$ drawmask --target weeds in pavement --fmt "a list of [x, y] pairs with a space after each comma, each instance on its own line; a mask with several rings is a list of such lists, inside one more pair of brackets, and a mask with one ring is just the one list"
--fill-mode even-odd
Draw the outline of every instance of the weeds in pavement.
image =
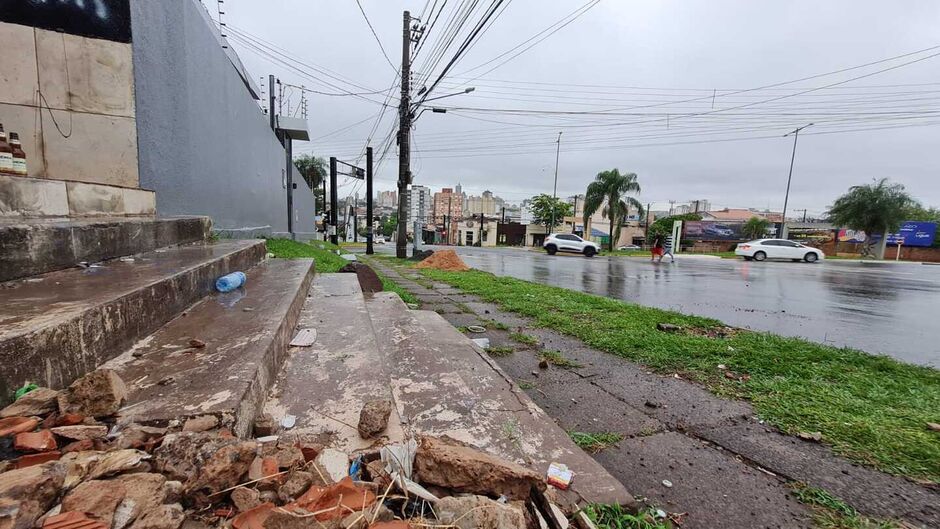
[[567, 358], [557, 351], [547, 350], [539, 352], [539, 358], [545, 360], [549, 363], [555, 366], [565, 368], [580, 368], [584, 366]]
[[569, 436], [577, 446], [590, 453], [595, 454], [623, 440], [624, 436], [618, 433], [609, 432], [591, 433], [572, 431], [568, 431]]
[[671, 525], [665, 520], [658, 517], [657, 510], [651, 507], [634, 515], [626, 511], [620, 505], [591, 504], [584, 508], [584, 512], [593, 523], [600, 529], [671, 529]]
[[517, 384], [520, 388], [521, 389], [526, 390], [535, 388], [535, 384], [531, 382], [527, 381], [521, 381]]
[[484, 349], [490, 356], [497, 357], [503, 357], [511, 355], [515, 350], [511, 347], [507, 346], [491, 346]]
[[293, 259], [298, 258], [314, 258], [316, 271], [322, 273], [331, 273], [336, 272], [349, 262], [336, 253], [339, 247], [323, 241], [313, 241], [306, 243], [285, 239], [266, 239], [267, 250], [279, 258]]
[[533, 336], [524, 333], [518, 332], [514, 332], [510, 334], [510, 338], [515, 341], [522, 344], [532, 346], [536, 345], [539, 343], [537, 338]]
[[378, 270], [373, 268], [381, 281], [383, 286], [383, 290], [396, 293], [405, 303], [410, 304], [420, 305], [420, 301], [412, 294], [403, 288]]
[[861, 515], [852, 507], [848, 505], [841, 500], [822, 489], [801, 483], [796, 483], [791, 486], [798, 501], [812, 507], [814, 512], [814, 521], [816, 526], [825, 529], [892, 529], [900, 526], [890, 521], [872, 519]]
[[492, 319], [484, 320], [486, 327], [499, 330], [507, 331], [511, 328], [505, 324]]
[[[937, 422], [936, 410], [940, 409], [940, 370], [907, 364], [889, 358], [765, 333], [742, 331], [721, 340], [695, 335], [657, 331], [657, 323], [670, 323], [686, 328], [719, 329], [725, 326], [714, 320], [626, 303], [621, 301], [477, 271], [459, 272], [424, 270], [427, 277], [450, 284], [533, 320], [535, 325], [579, 338], [589, 346], [635, 361], [663, 374], [679, 373], [706, 386], [716, 394], [749, 399], [760, 417], [789, 433], [820, 431], [837, 454], [891, 473], [940, 483], [940, 438], [926, 427], [928, 422]], [[531, 344], [536, 340], [517, 333], [511, 337], [518, 342]], [[743, 376], [732, 380], [724, 376], [726, 369]]]

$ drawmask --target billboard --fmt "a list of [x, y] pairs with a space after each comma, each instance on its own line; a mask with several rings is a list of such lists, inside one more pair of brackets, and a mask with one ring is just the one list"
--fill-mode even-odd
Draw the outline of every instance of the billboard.
[[[921, 221], [906, 221], [901, 224], [898, 232], [888, 235], [887, 244], [892, 245], [902, 244], [903, 246], [922, 247], [931, 247], [936, 239], [937, 223]], [[847, 229], [839, 229], [837, 237], [838, 242], [863, 243], [867, 241], [869, 237], [864, 231], [858, 231]], [[870, 238], [877, 243], [881, 238], [881, 234], [875, 234]]]
[[743, 222], [713, 221], [684, 221], [683, 226], [683, 234], [682, 238], [688, 240], [708, 240], [739, 241], [745, 238], [742, 233]]

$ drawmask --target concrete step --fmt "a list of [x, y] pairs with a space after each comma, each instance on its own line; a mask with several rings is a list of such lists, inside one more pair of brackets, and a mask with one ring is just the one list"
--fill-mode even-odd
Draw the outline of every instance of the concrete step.
[[472, 445], [488, 453], [524, 464], [544, 474], [552, 462], [564, 463], [575, 473], [572, 487], [564, 495], [571, 504], [594, 502], [634, 505], [634, 499], [619, 482], [591, 457], [573, 443], [565, 432], [543, 411], [475, 344], [436, 313], [428, 311], [410, 311], [396, 294], [378, 293], [366, 303], [384, 362], [390, 374], [391, 388], [398, 411], [407, 431], [438, 436], [446, 435]]
[[[128, 386], [128, 401], [119, 413], [119, 423], [135, 422], [161, 426], [172, 420], [204, 415], [215, 415], [238, 436], [246, 436], [283, 361], [314, 273], [313, 260], [289, 260], [275, 259], [267, 261], [248, 271], [246, 288], [224, 294], [214, 293], [151, 335], [143, 338], [120, 356], [108, 362], [105, 367], [115, 369]], [[189, 342], [194, 339], [204, 342], [205, 347], [193, 347]]]
[[81, 262], [94, 262], [151, 251], [155, 249], [175, 245], [208, 240], [212, 224], [208, 217], [184, 217], [163, 219], [151, 217], [106, 217], [90, 219], [34, 219], [0, 218], [0, 282], [36, 275], [77, 266]]
[[49, 387], [60, 388], [119, 354], [143, 337], [153, 332], [213, 290], [215, 277], [237, 270], [248, 270], [262, 260], [266, 252], [263, 240], [241, 240], [187, 245], [144, 253], [130, 262], [114, 260], [95, 267], [63, 270], [28, 279], [6, 283], [0, 290], [0, 393], [0, 401], [10, 398], [14, 390], [28, 380]]
[[[300, 317], [299, 328], [314, 328], [317, 332], [317, 340], [311, 347], [291, 347], [287, 359], [265, 405], [265, 411], [278, 420], [289, 414], [296, 417], [296, 425], [291, 431], [321, 438], [325, 444], [349, 452], [369, 446], [372, 442], [361, 440], [356, 427], [362, 405], [369, 400], [392, 398], [389, 383], [389, 376], [379, 352], [364, 298], [355, 274], [320, 274], [315, 279]], [[391, 442], [404, 439], [397, 413], [392, 414], [386, 434]]]

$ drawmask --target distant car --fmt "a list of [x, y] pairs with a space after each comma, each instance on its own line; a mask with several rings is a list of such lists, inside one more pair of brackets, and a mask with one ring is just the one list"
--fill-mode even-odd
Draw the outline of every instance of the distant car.
[[639, 246], [634, 244], [619, 246], [617, 250], [624, 251], [639, 250], [643, 249]]
[[544, 240], [543, 247], [549, 255], [553, 255], [559, 252], [565, 252], [580, 253], [588, 257], [592, 257], [600, 251], [600, 246], [591, 241], [587, 241], [576, 235], [572, 234], [549, 234]]
[[384, 244], [387, 242], [386, 241], [385, 237], [381, 235], [378, 235], [373, 237], [373, 243], [376, 244]]
[[793, 241], [781, 239], [760, 239], [738, 244], [734, 254], [742, 257], [746, 260], [763, 261], [767, 259], [789, 259], [795, 261], [804, 261], [810, 263], [822, 260], [826, 257], [822, 251]]

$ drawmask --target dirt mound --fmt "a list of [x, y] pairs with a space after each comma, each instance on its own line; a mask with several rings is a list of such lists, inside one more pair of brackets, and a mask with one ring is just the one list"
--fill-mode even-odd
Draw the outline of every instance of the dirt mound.
[[471, 269], [459, 257], [454, 250], [442, 250], [436, 252], [426, 259], [417, 264], [415, 268], [429, 268], [450, 271], [466, 271]]

